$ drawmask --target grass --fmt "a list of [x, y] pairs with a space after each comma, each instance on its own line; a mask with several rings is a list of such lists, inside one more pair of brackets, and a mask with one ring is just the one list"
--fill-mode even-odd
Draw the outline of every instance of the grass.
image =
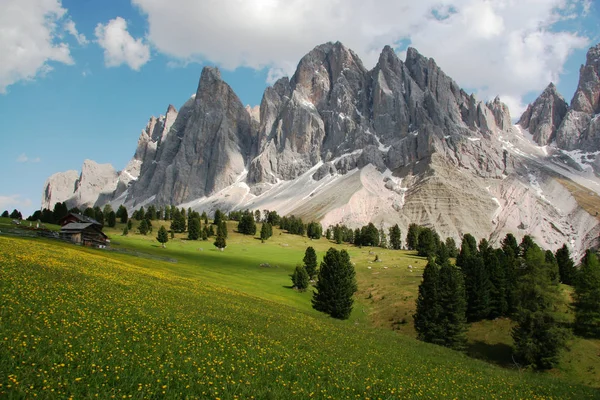
[[[154, 235], [121, 235], [123, 226], [105, 230], [111, 237], [113, 251], [94, 250], [42, 239], [13, 239], [0, 234], [0, 397], [74, 397], [191, 398], [392, 398], [430, 397], [593, 398], [600, 381], [597, 369], [600, 341], [572, 340], [570, 352], [565, 353], [561, 367], [548, 374], [518, 373], [510, 359], [510, 320], [485, 321], [471, 326], [468, 354], [483, 361], [415, 340], [412, 319], [417, 288], [426, 261], [410, 252], [340, 246], [348, 250], [356, 266], [359, 289], [350, 321], [335, 321], [310, 308], [310, 292], [300, 293], [290, 289], [290, 274], [309, 244], [316, 248], [319, 260], [332, 242], [276, 233], [267, 243], [234, 232], [235, 223], [229, 223], [228, 247], [222, 252], [216, 250], [211, 241], [188, 241], [180, 234], [163, 249], [154, 237], [160, 223], [154, 223]], [[376, 254], [382, 262], [374, 262]]]
[[594, 192], [578, 184], [571, 180], [565, 178], [561, 178], [557, 177], [557, 181], [566, 188], [568, 189], [575, 199], [578, 204], [586, 211], [591, 215], [599, 218], [600, 208], [600, 197]]

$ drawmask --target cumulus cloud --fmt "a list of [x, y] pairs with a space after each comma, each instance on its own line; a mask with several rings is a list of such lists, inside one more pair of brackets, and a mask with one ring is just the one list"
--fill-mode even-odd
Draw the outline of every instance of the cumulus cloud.
[[408, 43], [427, 56], [435, 58], [439, 65], [462, 86], [476, 91], [480, 98], [491, 98], [498, 95], [509, 98], [512, 106], [519, 108], [524, 95], [533, 91], [540, 91], [551, 81], [557, 82], [567, 58], [573, 50], [587, 46], [588, 40], [576, 32], [554, 30], [556, 22], [574, 15], [585, 15], [590, 6], [589, 0], [378, 0], [247, 0], [242, 2], [235, 0], [207, 1], [185, 0], [132, 0], [147, 16], [149, 24], [149, 40], [161, 52], [179, 60], [206, 60], [230, 69], [242, 66], [257, 68], [270, 68], [269, 83], [284, 74], [290, 75], [301, 57], [320, 43], [339, 40], [357, 52], [368, 68], [374, 66], [384, 45], [389, 44], [402, 51]]
[[132, 69], [137, 71], [150, 60], [150, 48], [141, 38], [135, 39], [131, 36], [127, 29], [127, 23], [121, 16], [111, 20], [106, 25], [98, 24], [95, 29], [95, 34], [99, 44], [104, 50], [105, 65], [108, 67], [114, 67], [126, 64]]
[[20, 163], [37, 163], [41, 162], [41, 157], [29, 158], [24, 152], [17, 157], [16, 161]]
[[62, 8], [60, 0], [3, 0], [0, 15], [0, 53], [2, 57], [0, 64], [0, 93], [6, 93], [7, 87], [21, 80], [32, 80], [39, 76], [47, 74], [52, 68], [48, 62], [56, 62], [66, 64], [73, 64], [68, 44], [60, 41], [59, 21], [66, 15], [66, 10]]
[[87, 45], [89, 42], [85, 35], [81, 33], [79, 33], [74, 22], [70, 19], [65, 22], [64, 27], [65, 31], [66, 31], [74, 37], [80, 45]]
[[0, 210], [4, 210], [12, 208], [22, 209], [24, 207], [26, 208], [32, 206], [32, 201], [29, 199], [17, 194], [13, 195], [4, 196], [6, 195], [0, 195]]

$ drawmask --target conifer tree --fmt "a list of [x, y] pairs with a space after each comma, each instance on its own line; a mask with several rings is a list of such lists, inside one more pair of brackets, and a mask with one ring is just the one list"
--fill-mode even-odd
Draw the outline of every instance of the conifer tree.
[[221, 223], [223, 219], [223, 215], [221, 211], [218, 208], [215, 212], [214, 217], [213, 224], [217, 226], [218, 227]]
[[206, 224], [202, 230], [201, 235], [201, 239], [204, 241], [208, 240], [208, 228]]
[[469, 258], [478, 254], [477, 246], [475, 238], [471, 234], [467, 233], [464, 234], [462, 239], [460, 252], [457, 256], [456, 261], [456, 265], [462, 268], [464, 261]]
[[130, 218], [127, 222], [127, 227], [130, 231], [133, 227], [133, 222]]
[[217, 235], [221, 234], [226, 240], [228, 237], [228, 231], [226, 221], [222, 220], [221, 224], [218, 226], [217, 231]]
[[389, 235], [390, 247], [395, 250], [398, 250], [402, 248], [401, 231], [398, 225], [399, 224], [396, 224], [390, 228], [389, 229]]
[[122, 234], [123, 236], [127, 236], [129, 232], [128, 226], [125, 226]]
[[214, 243], [215, 247], [216, 247], [220, 250], [223, 251], [223, 250], [226, 246], [226, 242], [225, 238], [222, 235], [218, 235]]
[[303, 259], [304, 267], [309, 276], [309, 279], [312, 280], [316, 277], [317, 273], [317, 256], [315, 251], [313, 247], [308, 247], [305, 252], [305, 255]]
[[438, 295], [441, 308], [440, 317], [440, 322], [442, 335], [443, 345], [456, 350], [464, 350], [467, 342], [466, 333], [467, 329], [466, 316], [466, 301], [463, 275], [455, 266], [451, 266], [447, 259], [442, 265], [439, 271], [439, 280]]
[[147, 220], [143, 219], [140, 223], [138, 229], [139, 233], [143, 235], [145, 235], [148, 233], [149, 229], [147, 224]]
[[127, 223], [128, 219], [128, 213], [126, 208], [122, 205], [120, 205], [116, 213], [116, 217], [119, 218], [120, 222], [123, 223]]
[[208, 237], [210, 237], [215, 236], [215, 232], [213, 226], [214, 225], [208, 225], [208, 227], [207, 231]]
[[570, 255], [570, 251], [565, 243], [561, 248], [556, 251], [555, 256], [558, 265], [559, 271], [559, 276], [560, 280], [563, 284], [570, 285], [574, 285], [575, 281], [576, 271], [575, 264]]
[[410, 223], [407, 234], [406, 243], [407, 241], [407, 248], [410, 250], [416, 250], [418, 245], [419, 236], [421, 228], [420, 226], [414, 223]]
[[415, 330], [416, 330], [418, 339], [426, 342], [438, 344], [443, 344], [443, 331], [441, 322], [442, 308], [439, 299], [439, 286], [440, 282], [439, 267], [431, 257], [423, 272], [423, 279], [418, 289], [418, 297], [416, 303], [416, 312], [413, 317]]
[[165, 248], [167, 243], [169, 239], [168, 237], [168, 233], [165, 227], [161, 225], [161, 226], [158, 231], [157, 236], [157, 241], [162, 244], [162, 247]]
[[292, 281], [294, 287], [300, 291], [304, 291], [308, 288], [309, 282], [309, 276], [307, 272], [303, 266], [297, 265], [294, 272], [291, 276]]
[[111, 210], [108, 215], [107, 221], [108, 221], [107, 223], [109, 227], [115, 227], [116, 225], [116, 214], [115, 212]]
[[192, 218], [189, 223], [188, 228], [188, 240], [198, 240], [201, 236], [201, 226], [200, 219], [198, 218]]
[[490, 309], [489, 318], [493, 319], [498, 317], [507, 315], [508, 311], [508, 307], [506, 291], [506, 270], [503, 264], [505, 260], [503, 250], [490, 248], [483, 255], [485, 267], [487, 269], [490, 281]]
[[527, 243], [527, 248], [523, 258], [525, 270], [519, 281], [517, 289], [518, 306], [514, 318], [517, 326], [513, 328], [512, 333], [514, 344], [514, 354], [519, 362], [537, 369], [549, 369], [557, 364], [560, 350], [564, 347], [568, 332], [562, 325], [555, 310], [557, 305], [560, 301], [560, 293], [558, 285], [553, 283], [551, 277], [551, 267], [546, 263], [544, 252], [532, 241]]
[[351, 314], [353, 302], [353, 296], [357, 289], [354, 266], [351, 264], [349, 254], [344, 250], [339, 251], [334, 248], [330, 248], [327, 252], [320, 266], [316, 290], [313, 295], [312, 306], [317, 310], [328, 314], [335, 318], [342, 319], [347, 319]]
[[467, 303], [467, 319], [472, 322], [481, 320], [487, 318], [490, 313], [490, 298], [491, 284], [487, 270], [482, 257], [479, 255], [468, 257], [461, 268], [464, 278]]
[[8, 210], [6, 210], [2, 213], [1, 217], [2, 215], [2, 218], [9, 218], [9, 214]]
[[446, 247], [450, 258], [456, 258], [458, 255], [458, 251], [455, 240], [451, 237], [448, 237], [445, 242]]
[[354, 234], [354, 244], [357, 246], [361, 246], [362, 244], [362, 240], [361, 233], [360, 229], [356, 228]]
[[583, 259], [575, 280], [575, 292], [574, 297], [575, 315], [574, 330], [576, 334], [586, 337], [600, 339], [600, 263], [595, 253], [588, 249]]
[[426, 257], [435, 256], [437, 249], [437, 245], [439, 241], [439, 238], [436, 239], [437, 234], [430, 228], [421, 228], [419, 233], [418, 240], [416, 248], [419, 256]]
[[272, 235], [272, 229], [271, 225], [267, 222], [264, 222], [262, 225], [260, 235], [261, 240], [264, 241], [269, 239]]

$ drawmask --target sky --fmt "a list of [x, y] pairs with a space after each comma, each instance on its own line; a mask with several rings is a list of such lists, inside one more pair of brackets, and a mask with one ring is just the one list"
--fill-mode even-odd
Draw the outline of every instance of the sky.
[[139, 135], [150, 117], [164, 114], [171, 103], [178, 109], [195, 92], [203, 66], [219, 66], [224, 80], [231, 85], [244, 104], [259, 105], [265, 88], [283, 76], [291, 76], [301, 57], [317, 45], [330, 41], [340, 41], [359, 55], [367, 68], [373, 68], [384, 45], [391, 45], [402, 59], [409, 45], [424, 55], [435, 59], [439, 66], [462, 87], [484, 101], [499, 95], [508, 105], [515, 120], [551, 81], [569, 102], [577, 86], [579, 69], [589, 47], [600, 42], [600, 0], [364, 0], [0, 0], [0, 171], [0, 211], [18, 208], [26, 217], [40, 207], [44, 182], [52, 173], [80, 169], [84, 159], [111, 164], [120, 171], [134, 154]]

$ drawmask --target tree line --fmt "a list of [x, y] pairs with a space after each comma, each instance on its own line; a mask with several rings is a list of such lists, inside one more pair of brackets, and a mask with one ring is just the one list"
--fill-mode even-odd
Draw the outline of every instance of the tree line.
[[[511, 318], [516, 324], [511, 333], [514, 343], [513, 353], [517, 362], [538, 369], [549, 369], [557, 364], [560, 351], [564, 348], [569, 335], [569, 327], [578, 335], [600, 338], [600, 264], [594, 252], [588, 251], [577, 269], [566, 245], [554, 252], [545, 251], [526, 235], [519, 244], [512, 234], [507, 234], [499, 248], [493, 248], [484, 238], [478, 243], [472, 235], [464, 234], [454, 266], [450, 261], [450, 247], [447, 242], [441, 242], [435, 232], [426, 233], [428, 228], [420, 228], [412, 237], [416, 241], [409, 243], [412, 248], [429, 257], [419, 289], [414, 318], [418, 339], [459, 350], [465, 350], [468, 323], [500, 317]], [[560, 282], [574, 286], [574, 296], [575, 322], [570, 326], [558, 308], [561, 302]]]

